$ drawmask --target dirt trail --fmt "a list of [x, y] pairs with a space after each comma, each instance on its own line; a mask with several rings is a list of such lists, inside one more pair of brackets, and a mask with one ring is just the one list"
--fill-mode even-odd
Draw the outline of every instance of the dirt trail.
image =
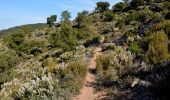
[[[95, 96], [94, 91], [93, 84], [95, 84], [96, 80], [96, 76], [95, 75], [90, 73], [91, 72], [88, 72], [84, 82], [84, 84], [81, 90], [80, 89], [80, 94], [72, 99], [73, 100], [95, 100], [96, 97]], [[100, 47], [96, 47], [98, 48], [95, 48], [94, 53], [94, 55], [91, 59], [90, 57], [89, 64], [89, 68], [87, 69], [96, 69], [96, 59], [99, 54], [100, 56], [100, 53], [102, 49]]]

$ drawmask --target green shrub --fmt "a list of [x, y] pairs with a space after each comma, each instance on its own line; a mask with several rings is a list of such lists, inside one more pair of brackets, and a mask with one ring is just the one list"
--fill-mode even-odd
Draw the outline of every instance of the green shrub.
[[5, 37], [4, 36], [4, 40], [10, 48], [14, 49], [17, 53], [21, 54], [22, 53], [31, 54], [31, 50], [34, 48], [41, 48], [41, 49], [46, 47], [47, 46], [47, 42], [46, 40], [42, 40], [38, 39], [37, 41], [37, 39], [33, 40], [34, 39], [27, 40], [25, 39], [25, 35], [23, 33], [19, 32], [15, 33], [13, 33]]
[[114, 16], [113, 12], [109, 10], [108, 10], [104, 13], [103, 18], [104, 21], [108, 21], [108, 22], [113, 20]]
[[157, 31], [162, 31], [163, 30], [168, 36], [170, 39], [170, 20], [165, 20], [163, 21], [162, 21], [159, 23], [153, 26], [154, 27], [150, 30], [154, 31], [152, 32]]
[[88, 33], [87, 35], [86, 32], [84, 30], [80, 29], [74, 29], [74, 34], [78, 40], [82, 40], [87, 38], [88, 37]]
[[150, 10], [146, 8], [145, 9], [137, 11], [133, 11], [133, 12], [126, 16], [125, 20], [126, 24], [127, 24], [132, 21], [137, 21], [145, 23], [146, 22], [152, 19], [153, 21], [153, 19], [156, 15], [156, 13], [154, 13]]
[[64, 73], [67, 77], [68, 74], [72, 74], [75, 78], [85, 78], [87, 71], [87, 64], [80, 60], [81, 61], [70, 62], [66, 68], [64, 69]]
[[98, 11], [103, 13], [105, 11], [109, 9], [110, 3], [108, 2], [98, 2], [96, 3], [97, 7], [96, 8]]
[[131, 53], [132, 52], [126, 51], [126, 49], [122, 47], [116, 47], [113, 52], [110, 53], [110, 54], [99, 56], [97, 59], [97, 80], [100, 86], [101, 85], [106, 85], [113, 81], [116, 81], [122, 73], [123, 74], [127, 69], [131, 68], [133, 59], [133, 57]]
[[88, 15], [88, 11], [82, 11], [84, 12], [79, 12], [77, 15], [76, 19], [75, 20], [77, 23], [77, 27], [81, 28], [85, 28], [86, 27], [91, 23], [90, 20], [91, 20]]
[[117, 79], [118, 78], [117, 75], [116, 71], [114, 71], [114, 69], [111, 63], [112, 56], [110, 55], [106, 55], [104, 56], [99, 56], [97, 59], [97, 77], [98, 85], [104, 85], [105, 84], [106, 85], [110, 83], [112, 81]]
[[55, 72], [56, 67], [56, 63], [52, 60], [54, 59], [45, 59], [42, 64], [43, 67], [47, 68], [48, 72], [52, 72], [51, 73]]
[[140, 15], [139, 16], [139, 12], [135, 11], [126, 16], [125, 21], [126, 25], [127, 24], [132, 21], [137, 20], [137, 19]]
[[47, 41], [45, 40], [26, 40], [22, 43], [23, 44], [18, 47], [20, 49], [18, 51], [28, 54], [32, 54], [35, 55], [37, 53], [42, 53], [42, 49], [47, 47]]
[[164, 3], [163, 1], [163, 8], [167, 10], [170, 9], [170, 2], [169, 1], [165, 1]]
[[106, 74], [111, 74], [112, 72], [112, 64], [111, 63], [112, 55], [105, 55], [103, 56], [99, 56], [97, 59], [97, 73], [101, 73], [101, 71], [103, 75]]
[[126, 26], [124, 25], [129, 23], [130, 22], [126, 21], [130, 19], [127, 17], [123, 19], [118, 19], [116, 25], [116, 27], [120, 28], [118, 29], [122, 29]]
[[72, 50], [76, 45], [77, 47], [78, 43], [77, 39], [75, 35], [75, 32], [71, 26], [66, 24], [67, 23], [63, 23], [60, 28], [61, 29], [59, 29], [55, 32], [51, 34], [49, 40], [52, 45], [56, 47], [61, 48], [65, 50]]
[[135, 32], [134, 32], [131, 30], [125, 33], [127, 37], [131, 36], [130, 37], [135, 35]]
[[22, 31], [18, 31], [18, 32], [10, 34], [5, 37], [4, 36], [4, 41], [7, 43], [10, 48], [14, 49], [17, 53], [21, 54], [22, 53], [31, 54], [32, 49], [37, 48], [41, 51], [40, 48], [42, 49], [46, 47], [47, 45], [47, 41], [42, 39], [43, 40], [39, 39], [31, 39], [27, 40], [25, 39], [25, 35]]
[[146, 57], [149, 62], [155, 64], [163, 62], [161, 61], [169, 60], [168, 44], [168, 39], [167, 35], [163, 32], [159, 33], [155, 33], [151, 34], [148, 38], [149, 46], [149, 48], [147, 52], [147, 56]]
[[114, 44], [104, 44], [102, 47], [102, 51], [110, 50], [114, 50], [116, 47], [116, 45]]
[[100, 14], [96, 13], [98, 14], [96, 14], [89, 16], [92, 22], [95, 23], [101, 21], [101, 20], [100, 16], [101, 18]]
[[[64, 69], [60, 69], [58, 73], [57, 71], [58, 74], [60, 85], [62, 89], [64, 93], [60, 93], [61, 92], [63, 92], [60, 90], [55, 90], [58, 91], [60, 94], [64, 94], [66, 92], [70, 94], [75, 94], [79, 92], [82, 86], [83, 81], [87, 73], [87, 64], [84, 62], [80, 60], [78, 61], [70, 62], [67, 67], [66, 65]], [[67, 96], [68, 94], [65, 94], [64, 97], [65, 97], [65, 95]]]
[[140, 46], [136, 43], [131, 43], [129, 47], [129, 49], [131, 52], [136, 54], [139, 55], [142, 53], [142, 48], [140, 48]]
[[139, 11], [139, 15], [137, 19], [138, 21], [143, 22], [147, 22], [151, 19], [153, 19], [154, 15], [154, 13], [150, 10], [146, 8], [143, 10]]
[[0, 64], [1, 62], [0, 67], [0, 72], [3, 72], [8, 69], [15, 66], [18, 62], [19, 57], [18, 56], [16, 53], [17, 52], [11, 51], [7, 51], [5, 52], [1, 52], [0, 55]]
[[68, 51], [61, 54], [58, 59], [58, 62], [67, 62], [72, 61], [77, 59], [81, 59], [85, 56], [86, 50], [87, 49], [83, 46], [78, 46], [72, 51]]
[[6, 51], [4, 52], [0, 52], [0, 83], [3, 83], [12, 79], [13, 76], [14, 78], [13, 74], [14, 76], [13, 69], [15, 68], [18, 63], [19, 59], [18, 54], [17, 56], [16, 52], [12, 51]]
[[[118, 71], [118, 73], [124, 72], [123, 71], [124, 69], [129, 68], [130, 68], [132, 64], [133, 56], [131, 52], [130, 51], [126, 51], [126, 49], [122, 47], [119, 47], [115, 48], [115, 50], [110, 54], [109, 54], [108, 58], [110, 58], [110, 61], [109, 61], [112, 67], [117, 71]], [[99, 65], [101, 64], [96, 64]]]
[[90, 39], [86, 40], [85, 45], [84, 43], [85, 47], [87, 47], [91, 45], [95, 45], [100, 43], [101, 37], [100, 35], [93, 35]]
[[96, 44], [99, 43], [100, 43], [101, 36], [100, 38], [100, 36], [96, 36], [94, 37], [93, 37], [91, 42]]
[[54, 26], [54, 22], [58, 21], [57, 20], [57, 15], [51, 15], [51, 16], [47, 18], [47, 23], [49, 26], [50, 27]]
[[54, 91], [55, 95], [53, 97], [54, 99], [61, 100], [70, 100], [70, 98], [71, 98], [77, 94], [78, 94], [82, 86], [82, 82], [79, 82], [81, 81], [75, 79], [73, 76], [68, 76], [70, 77], [65, 77], [60, 80], [59, 79], [59, 84], [55, 84], [54, 87]]
[[23, 42], [25, 37], [25, 33], [24, 35], [23, 31], [17, 31], [13, 33], [8, 35], [5, 37], [4, 36], [4, 41], [7, 42], [8, 46], [13, 49], [17, 51], [18, 51], [19, 47]]
[[109, 23], [106, 22], [106, 23], [99, 24], [99, 25], [98, 29], [97, 27], [98, 33], [103, 34], [109, 34], [110, 32], [110, 34], [114, 32], [114, 27], [115, 29], [114, 25], [115, 24], [111, 22]]
[[126, 7], [127, 6], [126, 3], [120, 2], [116, 4], [112, 7], [113, 11], [118, 12], [122, 12]]

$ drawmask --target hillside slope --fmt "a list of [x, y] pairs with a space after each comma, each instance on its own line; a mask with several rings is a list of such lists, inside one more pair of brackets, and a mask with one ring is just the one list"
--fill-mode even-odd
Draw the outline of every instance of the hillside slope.
[[23, 30], [24, 31], [28, 30], [28, 32], [31, 32], [37, 29], [42, 29], [49, 26], [45, 25], [47, 24], [42, 23], [38, 23], [36, 24], [32, 24], [26, 25], [18, 26], [11, 28], [3, 30], [0, 31], [0, 38], [2, 38], [4, 34], [5, 35], [6, 35], [18, 30]]
[[170, 81], [169, 77], [170, 73], [170, 53], [169, 55], [170, 47], [170, 1], [166, 0], [136, 0], [126, 1], [122, 2], [113, 5], [112, 9], [109, 9], [110, 5], [108, 2], [97, 2], [95, 10], [93, 12], [83, 11], [78, 13], [76, 18], [72, 22], [70, 19], [70, 15], [69, 11], [63, 11], [61, 15], [61, 21], [57, 24], [57, 15], [52, 15], [47, 18], [47, 24], [24, 25], [0, 32], [3, 36], [0, 42], [0, 100], [71, 100], [69, 99], [78, 100], [140, 100], [168, 100], [170, 99], [168, 91], [170, 85]]

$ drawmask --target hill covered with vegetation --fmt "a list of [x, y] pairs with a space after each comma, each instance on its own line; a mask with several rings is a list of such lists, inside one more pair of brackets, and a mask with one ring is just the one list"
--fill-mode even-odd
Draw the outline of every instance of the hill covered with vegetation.
[[[52, 15], [47, 18], [47, 24], [26, 25], [12, 28], [7, 30], [0, 31], [2, 38], [0, 42], [0, 99], [3, 100], [78, 100], [84, 100], [81, 96], [82, 89], [89, 87], [94, 90], [94, 98], [98, 100], [169, 100], [170, 98], [168, 91], [170, 88], [170, 78], [169, 80], [170, 72], [170, 53], [169, 55], [170, 47], [170, 0], [124, 0], [122, 2], [112, 5], [107, 2], [97, 2], [94, 11], [85, 11], [79, 12], [74, 20], [70, 20], [71, 14], [68, 10], [61, 12], [61, 21], [57, 21], [57, 15]], [[90, 75], [94, 77], [91, 83], [85, 84]], [[112, 9], [108, 8], [112, 6]], [[77, 95], [80, 98], [76, 98]]]
[[0, 31], [0, 38], [1, 38], [5, 35], [12, 33], [16, 31], [21, 30], [27, 33], [31, 33], [31, 32], [36, 30], [37, 29], [42, 29], [46, 27], [48, 27], [48, 25], [44, 23], [39, 23], [37, 24], [30, 24], [26, 25], [18, 26], [11, 28], [3, 30]]

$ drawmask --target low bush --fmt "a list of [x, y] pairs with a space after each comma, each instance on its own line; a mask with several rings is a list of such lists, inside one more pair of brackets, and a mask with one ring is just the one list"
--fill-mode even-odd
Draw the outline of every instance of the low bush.
[[70, 25], [66, 25], [66, 23], [63, 23], [63, 25], [61, 25], [60, 29], [57, 29], [57, 31], [51, 34], [49, 40], [51, 44], [55, 47], [62, 48], [64, 50], [68, 50], [66, 51], [71, 50], [76, 46], [77, 46], [78, 43], [75, 32], [71, 26]]
[[122, 12], [127, 6], [127, 4], [122, 2], [115, 4], [112, 8], [114, 12]]
[[104, 56], [99, 56], [97, 60], [97, 77], [98, 85], [103, 85], [107, 86], [107, 85], [111, 83], [109, 82], [113, 82], [112, 81], [117, 79], [117, 77], [118, 79], [117, 74], [113, 67], [111, 63], [112, 56], [111, 55], [108, 55]]
[[161, 33], [161, 31], [165, 32], [168, 36], [170, 39], [170, 20], [164, 20], [160, 22], [154, 25], [153, 24], [153, 28], [152, 26], [150, 30], [148, 33], [154, 33], [156, 31], [160, 31]]
[[125, 33], [127, 37], [130, 37], [135, 35], [135, 32], [129, 31]]
[[13, 69], [15, 68], [18, 63], [19, 59], [18, 54], [17, 56], [16, 52], [12, 51], [7, 51], [3, 52], [0, 52], [0, 83], [3, 83], [8, 81], [12, 79], [12, 77], [14, 77]]
[[52, 72], [51, 73], [55, 72], [56, 66], [55, 61], [54, 63], [53, 59], [45, 59], [42, 64], [43, 67], [46, 68], [47, 68], [48, 72]]
[[137, 20], [137, 19], [140, 15], [139, 16], [139, 12], [135, 11], [127, 15], [125, 19], [125, 23], [128, 24], [132, 21]]
[[[80, 60], [79, 61], [75, 61], [68, 63], [67, 67], [66, 65], [64, 69], [59, 69], [58, 73], [57, 71], [58, 74], [59, 82], [63, 90], [68, 92], [70, 94], [75, 94], [79, 92], [82, 86], [83, 81], [87, 73], [87, 65], [84, 61]], [[65, 94], [64, 97], [66, 97]], [[61, 92], [60, 90], [59, 92]]]
[[104, 44], [102, 47], [102, 51], [113, 50], [117, 47], [116, 46], [115, 44], [107, 43], [109, 44]]
[[90, 39], [86, 40], [85, 44], [84, 42], [85, 47], [87, 47], [91, 45], [95, 45], [100, 43], [101, 39], [101, 36], [97, 34], [98, 35], [93, 35]]
[[87, 64], [80, 60], [81, 61], [70, 62], [67, 67], [63, 70], [66, 77], [68, 74], [72, 74], [75, 78], [80, 78], [80, 79], [85, 77], [87, 72]]
[[131, 43], [129, 47], [129, 50], [133, 53], [137, 55], [140, 55], [142, 52], [142, 48], [138, 45], [140, 44], [135, 43]]
[[125, 19], [125, 23], [128, 24], [132, 21], [138, 21], [144, 23], [145, 23], [154, 18], [156, 15], [155, 14], [157, 13], [153, 13], [151, 10], [147, 9], [142, 9], [144, 10], [135, 11], [127, 15]]
[[170, 1], [167, 1], [163, 2], [163, 8], [167, 10], [170, 9]]
[[155, 33], [151, 34], [148, 38], [149, 46], [149, 48], [147, 52], [146, 57], [149, 62], [155, 64], [163, 62], [161, 61], [169, 60], [168, 44], [168, 39], [167, 35], [163, 32], [158, 32], [160, 33]]
[[114, 19], [114, 15], [112, 11], [109, 10], [105, 12], [103, 16], [103, 20], [106, 21], [110, 22], [111, 21]]
[[80, 29], [74, 29], [74, 34], [78, 40], [86, 39], [88, 36], [87, 37], [88, 33], [87, 35], [84, 30]]
[[79, 46], [77, 47], [76, 47], [74, 51], [70, 51], [62, 53], [59, 57], [58, 60], [58, 62], [67, 62], [72, 61], [77, 59], [81, 59], [85, 56], [86, 50], [84, 46]]
[[23, 44], [18, 47], [20, 49], [17, 51], [23, 52], [27, 54], [31, 54], [36, 55], [38, 53], [42, 53], [43, 49], [47, 47], [47, 41], [45, 40], [26, 40], [22, 43]]
[[81, 61], [77, 61], [71, 62], [66, 65], [63, 66], [65, 67], [58, 67], [53, 74], [47, 70], [55, 67], [48, 67], [55, 65], [51, 62], [54, 62], [50, 59], [47, 60], [43, 62], [43, 64], [46, 68], [40, 67], [42, 66], [38, 63], [40, 62], [33, 61], [31, 65], [33, 65], [30, 67], [26, 66], [22, 66], [27, 68], [25, 69], [20, 69], [23, 71], [16, 73], [19, 74], [21, 76], [22, 74], [22, 77], [14, 79], [9, 82], [5, 83], [6, 84], [1, 85], [3, 91], [0, 92], [0, 99], [4, 100], [9, 99], [9, 100], [13, 99], [20, 100], [22, 99], [27, 100], [53, 100], [57, 99], [58, 100], [70, 100], [71, 96], [72, 96], [78, 93], [82, 85], [82, 83], [86, 75], [87, 71], [87, 66], [85, 62]]
[[6, 42], [10, 48], [11, 48], [17, 51], [19, 50], [19, 46], [23, 43], [25, 36], [24, 32], [20, 30], [17, 31], [11, 34], [9, 34], [3, 38], [4, 42]]
[[100, 55], [97, 59], [97, 78], [99, 85], [102, 85], [107, 86], [112, 82], [117, 80], [121, 74], [125, 72], [127, 69], [131, 68], [133, 59], [133, 57], [130, 51], [126, 51], [126, 49], [122, 47], [118, 47], [116, 48], [115, 48], [113, 52], [109, 54], [101, 56]]
[[87, 11], [81, 11], [83, 12], [79, 12], [77, 15], [76, 19], [75, 20], [77, 23], [77, 27], [80, 28], [84, 28], [88, 26], [91, 22], [91, 20], [88, 15], [89, 15], [89, 12]]
[[93, 37], [91, 42], [95, 44], [101, 43], [100, 42], [101, 37], [100, 36], [96, 36], [94, 37]]

